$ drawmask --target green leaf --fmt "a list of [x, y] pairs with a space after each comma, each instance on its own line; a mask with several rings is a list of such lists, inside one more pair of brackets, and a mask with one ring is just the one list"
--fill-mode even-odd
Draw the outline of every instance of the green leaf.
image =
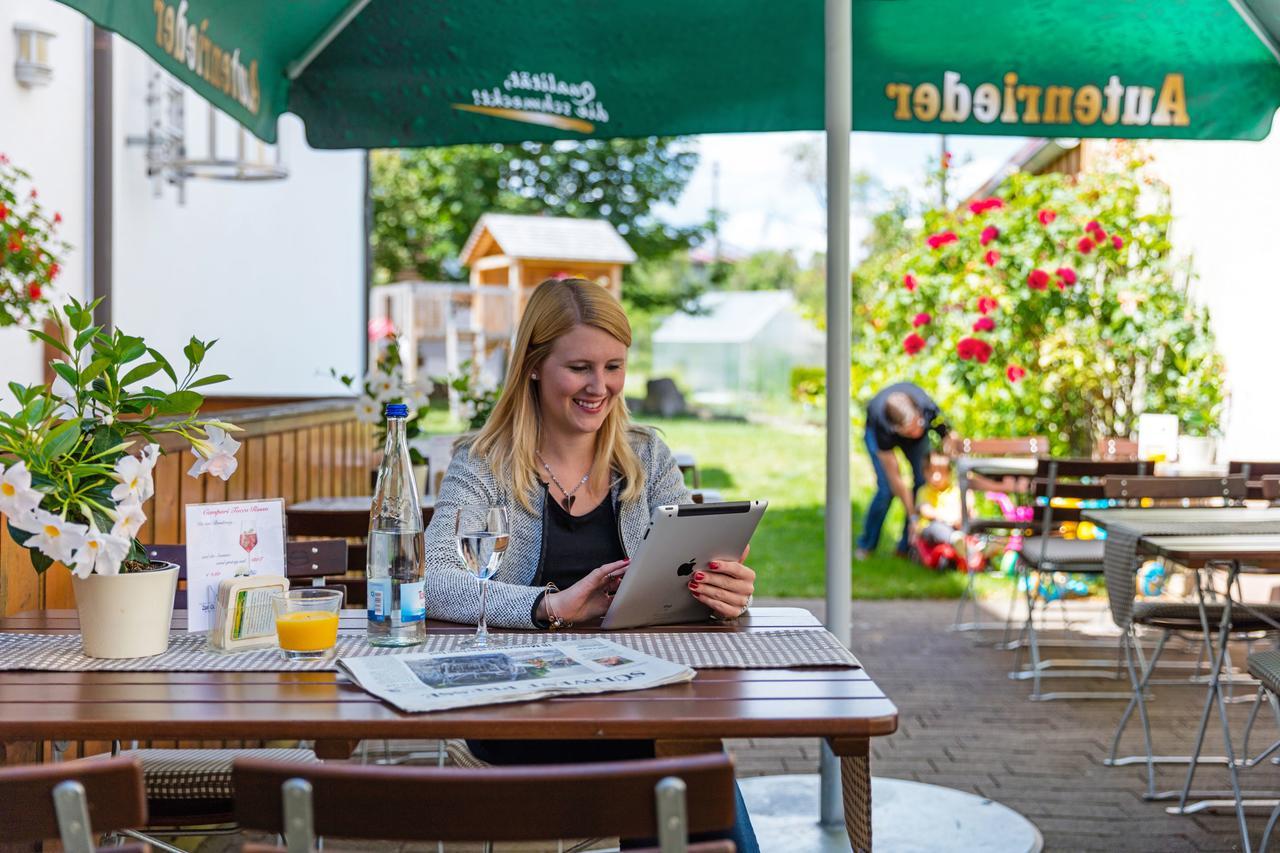
[[33, 337], [43, 342], [64, 354], [71, 355], [70, 351], [67, 347], [65, 343], [41, 331], [32, 329], [28, 331]]
[[42, 574], [52, 565], [54, 561], [42, 552], [32, 548], [29, 551], [31, 561], [37, 574]]
[[81, 380], [86, 383], [90, 382], [104, 371], [111, 363], [110, 358], [100, 357], [93, 360], [81, 373]]
[[78, 303], [73, 303], [73, 307], [66, 309], [66, 315], [74, 331], [81, 332], [87, 329], [92, 321], [92, 310], [79, 307]]
[[196, 391], [185, 390], [175, 392], [167, 395], [162, 402], [158, 404], [157, 408], [160, 414], [190, 414], [196, 412], [204, 402], [204, 397]]
[[192, 367], [197, 366], [202, 362], [206, 349], [206, 345], [197, 338], [193, 336], [183, 350], [185, 356]]
[[156, 362], [160, 364], [162, 369], [174, 384], [178, 382], [176, 373], [168, 360], [157, 350], [149, 347], [148, 352]]
[[64, 362], [52, 362], [51, 366], [54, 371], [74, 388], [79, 387], [79, 373], [73, 366]]
[[219, 383], [229, 381], [231, 377], [224, 374], [214, 374], [195, 381], [190, 384], [187, 388], [195, 388]]
[[74, 341], [73, 348], [77, 351], [82, 350], [98, 333], [102, 327], [93, 326], [81, 331], [77, 326], [77, 331], [79, 331]]
[[77, 445], [81, 437], [81, 419], [73, 419], [64, 422], [52, 430], [45, 442], [42, 452], [45, 461], [51, 461], [65, 455]]
[[145, 341], [139, 337], [121, 335], [117, 343], [117, 348], [120, 364], [127, 364], [139, 358], [147, 352]]
[[121, 380], [121, 386], [126, 387], [136, 382], [151, 376], [152, 375], [163, 369], [163, 364], [154, 361], [139, 365], [130, 370]]

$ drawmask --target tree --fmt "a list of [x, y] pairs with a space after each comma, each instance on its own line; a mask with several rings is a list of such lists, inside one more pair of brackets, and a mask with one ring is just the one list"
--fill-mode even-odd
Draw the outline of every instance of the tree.
[[1184, 424], [1201, 431], [1216, 429], [1223, 405], [1222, 362], [1215, 348], [1207, 311], [1191, 302], [1186, 293], [1187, 280], [1171, 259], [1167, 189], [1144, 175], [1140, 160], [1128, 159], [1109, 170], [1079, 176], [1014, 174], [994, 197], [958, 210], [927, 210], [909, 245], [874, 254], [855, 271], [855, 342], [853, 363], [855, 396], [863, 400], [890, 381], [914, 379], [934, 393], [957, 427], [970, 435], [1048, 434], [1055, 453], [1088, 454], [1096, 437], [1131, 434], [1141, 411], [1178, 413]]
[[824, 257], [820, 255], [814, 256], [809, 265], [802, 265], [791, 252], [773, 250], [763, 250], [747, 256], [729, 265], [722, 289], [743, 291], [762, 290], [787, 290], [792, 292], [798, 302], [811, 317], [820, 318], [825, 317], [825, 286]]
[[375, 279], [383, 283], [406, 275], [431, 280], [463, 278], [457, 258], [475, 222], [486, 212], [499, 212], [605, 218], [614, 225], [641, 259], [661, 258], [690, 245], [703, 232], [703, 227], [677, 227], [661, 222], [652, 211], [659, 203], [676, 203], [698, 162], [698, 153], [683, 138], [652, 138], [632, 140], [590, 140], [578, 142], [472, 145], [425, 149], [379, 150], [371, 155]]

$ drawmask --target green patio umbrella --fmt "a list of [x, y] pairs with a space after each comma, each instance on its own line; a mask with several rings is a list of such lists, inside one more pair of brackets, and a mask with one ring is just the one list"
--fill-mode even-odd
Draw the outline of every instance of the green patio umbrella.
[[[826, 130], [828, 172], [826, 545], [828, 625], [837, 637], [849, 634], [850, 564], [849, 460], [850, 316], [848, 175], [850, 130], [1061, 136], [1259, 139], [1266, 136], [1280, 99], [1280, 2], [1276, 0], [873, 0], [429, 0], [60, 0], [144, 49], [165, 68], [265, 141], [273, 142], [280, 113], [293, 112], [305, 122], [309, 144], [319, 148], [373, 148], [725, 132]], [[822, 823], [839, 824], [841, 811], [838, 765], [824, 748]]]
[[[279, 114], [294, 112], [305, 122], [309, 144], [321, 148], [438, 146], [462, 143], [756, 131], [816, 130], [824, 127], [823, 1], [739, 0], [539, 0], [304, 0], [62, 0], [138, 45], [180, 79], [266, 141], [274, 141]], [[1280, 99], [1280, 4], [1273, 0], [1120, 0], [1102, 4], [1069, 0], [852, 0], [853, 127], [862, 130], [985, 134], [1259, 139], [1265, 136]]]

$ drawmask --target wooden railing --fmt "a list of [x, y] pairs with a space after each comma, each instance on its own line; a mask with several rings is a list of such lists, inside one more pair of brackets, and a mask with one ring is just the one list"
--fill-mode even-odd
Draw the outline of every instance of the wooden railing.
[[[317, 497], [368, 494], [373, 456], [371, 427], [356, 420], [352, 399], [338, 398], [218, 411], [217, 417], [244, 428], [235, 437], [242, 442], [235, 474], [226, 482], [207, 474], [195, 479], [186, 474], [196, 460], [187, 444], [175, 437], [160, 444], [164, 452], [154, 471], [156, 494], [144, 507], [148, 520], [138, 536], [144, 543], [185, 544], [185, 510], [186, 504], [282, 496], [288, 503]], [[35, 573], [26, 550], [17, 546], [4, 529], [0, 546], [0, 609], [5, 615], [31, 609], [75, 607], [68, 569], [56, 564], [41, 576]]]

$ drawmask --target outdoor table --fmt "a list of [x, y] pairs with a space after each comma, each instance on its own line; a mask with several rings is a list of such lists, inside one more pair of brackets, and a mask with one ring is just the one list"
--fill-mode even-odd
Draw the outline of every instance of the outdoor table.
[[[367, 536], [373, 496], [356, 496], [321, 497], [287, 505], [286, 510], [288, 534], [292, 536], [318, 536], [352, 538]], [[420, 499], [424, 525], [429, 523], [433, 515], [435, 500], [434, 496], [422, 496]]]
[[[764, 669], [701, 669], [691, 682], [634, 692], [599, 694], [417, 714], [401, 713], [329, 670], [300, 672], [0, 671], [0, 743], [22, 741], [140, 739], [315, 739], [321, 757], [345, 758], [362, 739], [467, 738], [502, 739], [654, 739], [660, 756], [721, 749], [721, 738], [821, 737], [841, 759], [845, 818], [854, 850], [870, 849], [869, 739], [896, 731], [899, 711], [862, 669], [858, 667], [795, 667]], [[714, 632], [823, 631], [821, 624], [802, 608], [755, 608], [735, 624], [714, 622], [647, 629], [656, 632]], [[79, 629], [75, 610], [44, 610], [0, 618], [0, 632], [73, 633]], [[362, 631], [365, 614], [347, 610], [342, 617], [342, 630]], [[429, 632], [471, 633], [475, 627], [430, 621]], [[175, 612], [174, 630], [185, 629], [186, 612]]]
[[[1211, 652], [1212, 662], [1206, 697], [1185, 782], [1177, 805], [1166, 808], [1169, 814], [1189, 814], [1227, 803], [1235, 808], [1244, 851], [1251, 850], [1244, 812], [1245, 801], [1238, 780], [1238, 771], [1220, 676], [1226, 655], [1233, 606], [1247, 609], [1280, 630], [1280, 625], [1234, 598], [1231, 591], [1236, 578], [1241, 571], [1280, 572], [1280, 535], [1222, 534], [1218, 535], [1160, 536], [1143, 537], [1138, 548], [1143, 554], [1160, 557], [1196, 571], [1197, 578], [1203, 578], [1196, 586], [1201, 625]], [[1212, 707], [1216, 706], [1222, 728], [1226, 755], [1225, 760], [1231, 781], [1233, 801], [1205, 800], [1189, 805], [1188, 801]], [[1228, 566], [1227, 580], [1221, 595], [1223, 610], [1215, 644], [1206, 608], [1206, 588], [1212, 589], [1208, 571], [1216, 566]]]

